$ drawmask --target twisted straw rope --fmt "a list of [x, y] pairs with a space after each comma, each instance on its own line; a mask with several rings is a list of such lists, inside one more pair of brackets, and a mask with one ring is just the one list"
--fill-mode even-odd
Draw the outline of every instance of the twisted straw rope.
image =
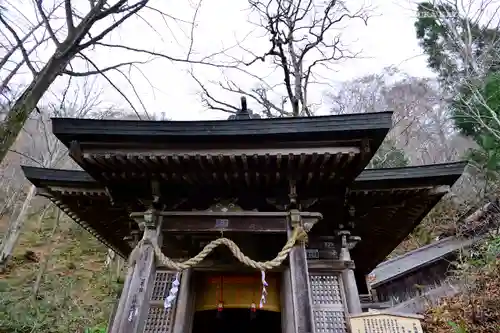
[[221, 245], [227, 246], [236, 258], [242, 263], [250, 267], [263, 271], [269, 270], [280, 266], [287, 257], [294, 245], [298, 242], [302, 242], [307, 241], [307, 234], [301, 226], [298, 226], [293, 228], [293, 233], [281, 250], [274, 259], [263, 262], [256, 261], [246, 256], [234, 242], [227, 238], [219, 238], [212, 241], [203, 248], [201, 252], [194, 257], [182, 262], [176, 262], [164, 255], [157, 243], [148, 238], [144, 238], [139, 242], [130, 255], [130, 264], [134, 264], [138, 255], [138, 251], [143, 245], [148, 244], [153, 246], [156, 259], [164, 266], [172, 270], [181, 271], [195, 266], [201, 262], [216, 248]]

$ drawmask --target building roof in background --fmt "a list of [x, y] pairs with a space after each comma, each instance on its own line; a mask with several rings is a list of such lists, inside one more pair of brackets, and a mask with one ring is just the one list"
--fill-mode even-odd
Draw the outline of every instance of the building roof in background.
[[431, 264], [461, 249], [469, 247], [483, 238], [482, 236], [471, 238], [463, 238], [451, 236], [414, 250], [392, 259], [382, 262], [370, 273], [371, 279], [370, 283], [372, 288], [374, 288], [382, 284], [387, 283], [397, 278], [414, 271], [420, 268]]

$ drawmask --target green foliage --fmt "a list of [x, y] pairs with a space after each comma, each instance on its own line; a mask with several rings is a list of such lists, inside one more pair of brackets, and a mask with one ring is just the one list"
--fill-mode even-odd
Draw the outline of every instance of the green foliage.
[[[439, 73], [441, 77], [447, 77], [451, 73], [458, 71], [458, 65], [454, 59], [447, 52], [447, 45], [445, 36], [448, 34], [447, 28], [439, 23], [436, 13], [436, 8], [432, 2], [422, 2], [418, 4], [417, 11], [417, 20], [414, 25], [416, 29], [416, 35], [421, 47], [423, 48], [425, 54], [427, 54], [429, 67]], [[456, 15], [453, 10], [449, 5], [443, 5], [439, 6], [439, 9], [445, 12], [449, 12], [451, 17], [456, 21]]]
[[[473, 21], [463, 16], [451, 5], [444, 3], [421, 2], [418, 6], [417, 17], [415, 24], [416, 34], [420, 44], [428, 58], [429, 67], [436, 71], [443, 83], [443, 87], [451, 91], [454, 97], [451, 104], [451, 115], [457, 129], [464, 134], [473, 138], [480, 147], [469, 152], [467, 156], [470, 161], [474, 163], [486, 180], [496, 180], [500, 169], [500, 142], [499, 138], [500, 130], [500, 60], [498, 56], [500, 50], [497, 41], [499, 30], [481, 26], [478, 21]], [[459, 40], [472, 40], [473, 59], [464, 55], [463, 47]], [[472, 63], [477, 59], [481, 59], [480, 63]]]
[[85, 333], [106, 333], [106, 328], [100, 327], [94, 327], [92, 328], [86, 328], [84, 332]]
[[[482, 57], [482, 65], [492, 69], [497, 68], [498, 60], [493, 56], [496, 52], [492, 51], [491, 46], [498, 36], [498, 31], [480, 26], [478, 22], [469, 20], [460, 15], [456, 8], [446, 3], [436, 3], [425, 1], [418, 4], [417, 11], [417, 19], [415, 23], [416, 36], [420, 44], [428, 58], [429, 67], [436, 71], [441, 79], [445, 81], [449, 84], [453, 81], [463, 77], [469, 72], [473, 64], [469, 63], [469, 59], [464, 59], [460, 43], [457, 39], [469, 40], [469, 33], [472, 38], [472, 48], [476, 58]], [[441, 24], [444, 20], [448, 23], [445, 25]]]
[[382, 144], [373, 157], [368, 166], [368, 168], [389, 168], [404, 167], [409, 165], [409, 161], [403, 150], [396, 147], [395, 142], [391, 140], [385, 140]]
[[467, 329], [462, 324], [458, 324], [452, 321], [451, 321], [448, 323], [452, 328], [454, 332], [455, 333], [468, 333]]
[[500, 141], [498, 137], [500, 134], [500, 73], [491, 73], [485, 78], [484, 82], [480, 82], [476, 85], [463, 87], [461, 92], [457, 96], [452, 108], [454, 122], [459, 130], [463, 133], [473, 138], [481, 149], [475, 149], [470, 151], [468, 157], [473, 162], [483, 171], [488, 179], [496, 180], [498, 176], [497, 174], [500, 170]]
[[[460, 131], [466, 135], [473, 137], [479, 145], [487, 149], [494, 148], [496, 143], [489, 138], [484, 138], [484, 128], [489, 128], [500, 133], [500, 72], [494, 72], [487, 75], [483, 80], [476, 83], [469, 83], [465, 86], [463, 86], [453, 102], [452, 106], [453, 118]], [[481, 123], [472, 117], [471, 112], [475, 118], [481, 118]]]
[[489, 267], [496, 264], [497, 261], [500, 257], [500, 236], [493, 236], [488, 239], [484, 242], [480, 244], [478, 248], [468, 257], [467, 262], [468, 266], [470, 266], [481, 269]]

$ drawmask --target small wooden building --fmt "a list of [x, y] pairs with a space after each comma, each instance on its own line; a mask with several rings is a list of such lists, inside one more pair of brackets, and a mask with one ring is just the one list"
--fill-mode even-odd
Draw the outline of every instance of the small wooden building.
[[473, 248], [486, 239], [490, 233], [495, 233], [499, 226], [500, 207], [498, 199], [494, 199], [461, 220], [456, 222], [456, 226], [444, 231], [438, 240], [432, 243], [381, 263], [370, 273], [368, 280], [373, 297], [362, 307], [384, 307], [400, 313], [422, 313], [428, 305], [437, 304], [442, 297], [455, 295], [461, 290], [460, 282], [455, 279], [451, 279], [455, 264], [460, 261], [460, 256], [464, 255], [460, 250], [465, 250], [471, 256], [474, 252]]
[[348, 316], [362, 313], [359, 293], [368, 293], [365, 277], [405, 238], [461, 175], [465, 164], [459, 163], [404, 168], [364, 170], [391, 127], [391, 112], [303, 118], [250, 119], [243, 113], [227, 121], [135, 121], [72, 119], [54, 118], [52, 122], [54, 135], [67, 146], [71, 156], [84, 171], [59, 170], [23, 167], [26, 177], [48, 198], [104, 244], [126, 258], [132, 254], [132, 260], [110, 332], [186, 333], [250, 331], [296, 333], [327, 332], [335, 333], [350, 332]]
[[455, 295], [459, 290], [459, 285], [452, 285], [448, 279], [459, 250], [468, 248], [479, 241], [484, 237], [464, 238], [451, 236], [443, 239], [379, 264], [372, 272], [369, 279], [373, 297], [377, 304], [384, 304], [396, 311], [402, 313], [420, 313], [424, 311], [426, 306], [438, 301], [442, 297]]

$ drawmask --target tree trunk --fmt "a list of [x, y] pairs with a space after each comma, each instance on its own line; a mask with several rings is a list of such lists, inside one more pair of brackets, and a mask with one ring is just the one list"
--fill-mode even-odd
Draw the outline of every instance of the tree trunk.
[[43, 228], [43, 222], [48, 211], [51, 206], [52, 205], [49, 204], [45, 205], [39, 217], [37, 224], [37, 228], [39, 232], [41, 232]]
[[[55, 246], [53, 241], [49, 252], [45, 255], [42, 263], [39, 269], [36, 280], [33, 287], [33, 292], [32, 294], [33, 300], [36, 300], [40, 287], [43, 276], [45, 273], [53, 251]], [[61, 210], [60, 212], [59, 208], [57, 214], [50, 236], [49, 235], [49, 239], [51, 242], [53, 238], [60, 223]]]
[[4, 242], [2, 244], [2, 248], [0, 252], [0, 268], [5, 268], [8, 261], [12, 254], [20, 235], [23, 224], [28, 212], [30, 205], [32, 199], [36, 192], [36, 187], [32, 185], [24, 201], [21, 209], [19, 213], [16, 218], [12, 217], [8, 230], [4, 238]]
[[[15, 210], [16, 203], [19, 197], [21, 191], [22, 190], [18, 189], [11, 195], [9, 197], [4, 204], [0, 209], [0, 218], [1, 218], [7, 213], [11, 210], [11, 214], [13, 214]], [[6, 192], [8, 194], [9, 194], [7, 190]]]
[[115, 256], [115, 252], [113, 250], [109, 249], [108, 250], [107, 257], [105, 262], [105, 266], [106, 268], [111, 267], [112, 262], [113, 263]]
[[35, 108], [40, 100], [56, 78], [68, 64], [72, 57], [69, 53], [64, 58], [60, 58], [55, 55], [49, 60], [40, 73], [35, 76], [30, 84], [19, 98], [15, 102], [8, 112], [4, 120], [0, 125], [0, 163], [3, 161], [9, 150], [16, 140], [18, 135], [32, 112]]

